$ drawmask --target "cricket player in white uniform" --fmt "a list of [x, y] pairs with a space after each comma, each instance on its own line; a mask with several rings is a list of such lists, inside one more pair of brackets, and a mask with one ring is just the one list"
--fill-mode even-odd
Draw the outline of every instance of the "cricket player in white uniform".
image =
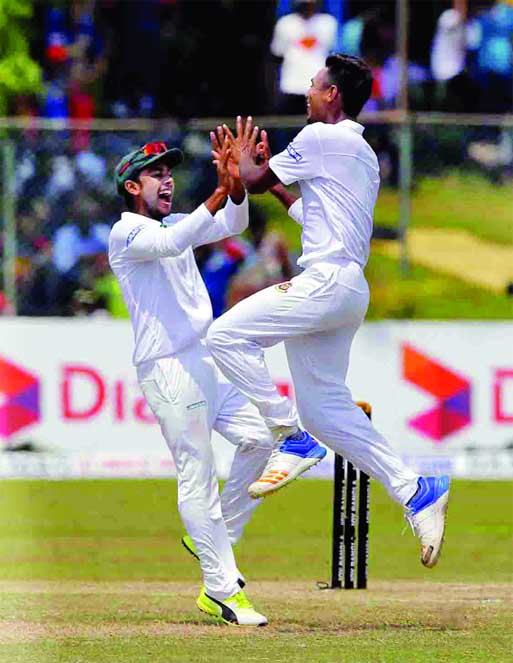
[[[257, 406], [275, 436], [285, 438], [280, 447], [274, 451], [261, 478], [250, 487], [250, 494], [256, 498], [277, 490], [307, 469], [314, 436], [384, 485], [392, 497], [403, 506], [414, 533], [421, 538], [421, 562], [430, 568], [436, 564], [442, 546], [449, 489], [449, 477], [420, 477], [407, 468], [353, 400], [345, 383], [352, 341], [366, 314], [370, 294], [363, 270], [369, 257], [374, 208], [379, 186], [379, 170], [376, 155], [363, 137], [364, 127], [355, 120], [371, 93], [372, 77], [369, 67], [361, 59], [334, 53], [326, 59], [326, 66], [317, 73], [307, 94], [308, 124], [282, 153], [270, 158], [266, 132], [257, 146], [258, 127], [253, 128], [250, 117], [244, 127], [241, 118], [237, 118], [237, 138], [225, 127], [232, 144], [232, 158], [239, 164], [242, 179], [249, 193], [261, 193], [269, 189], [287, 206], [290, 216], [302, 225], [302, 254], [297, 263], [305, 270], [288, 283], [270, 287], [246, 299], [217, 319], [209, 329], [206, 343], [226, 377]], [[276, 392], [265, 363], [263, 349], [284, 341], [298, 406]], [[299, 182], [302, 197], [296, 200], [283, 185]], [[300, 431], [300, 421], [308, 431]], [[264, 164], [257, 158], [263, 152]]]
[[[179, 511], [189, 536], [182, 541], [199, 559], [205, 582], [196, 603], [201, 610], [226, 622], [242, 625], [264, 625], [268, 620], [254, 609], [242, 590], [245, 583], [234, 558], [231, 544], [237, 541], [255, 506], [248, 494], [248, 486], [261, 474], [275, 442], [258, 412], [222, 375], [211, 357], [204, 339], [213, 315], [209, 297], [194, 260], [193, 248], [240, 232], [248, 226], [248, 200], [237, 169], [228, 170], [228, 144], [220, 145], [212, 134], [218, 178], [217, 187], [210, 197], [190, 214], [170, 214], [174, 189], [171, 169], [183, 161], [180, 150], [167, 148], [164, 143], [150, 143], [124, 157], [116, 168], [117, 191], [124, 196], [128, 209], [112, 229], [109, 242], [109, 263], [120, 284], [130, 315], [135, 341], [133, 359], [141, 389], [160, 426], [177, 468]], [[229, 478], [220, 499], [211, 443], [212, 428], [237, 447]]]

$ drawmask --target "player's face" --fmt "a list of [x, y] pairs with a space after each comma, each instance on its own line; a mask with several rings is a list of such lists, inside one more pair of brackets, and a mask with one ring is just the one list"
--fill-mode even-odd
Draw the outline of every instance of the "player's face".
[[164, 164], [158, 162], [142, 170], [139, 175], [139, 180], [141, 187], [140, 193], [145, 213], [152, 218], [159, 220], [170, 214], [174, 190], [174, 182], [170, 168]]
[[321, 121], [325, 121], [329, 100], [328, 96], [330, 89], [333, 87], [329, 80], [328, 68], [323, 68], [311, 80], [311, 86], [307, 92], [306, 96], [307, 108], [307, 121], [310, 123]]

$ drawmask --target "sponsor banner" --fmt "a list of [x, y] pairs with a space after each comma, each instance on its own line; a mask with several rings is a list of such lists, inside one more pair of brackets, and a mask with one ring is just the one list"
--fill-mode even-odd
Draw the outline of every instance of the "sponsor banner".
[[[3, 318], [0, 324], [0, 477], [175, 477], [174, 463], [157, 426], [141, 394], [131, 362], [132, 336], [128, 322], [93, 318], [81, 319], [51, 319]], [[355, 338], [347, 381], [355, 399], [372, 403], [374, 424], [409, 465], [421, 473], [442, 472], [465, 478], [512, 478], [513, 467], [513, 323], [462, 322], [458, 323], [408, 322], [366, 323]], [[293, 388], [282, 344], [265, 352], [271, 373], [281, 391], [293, 397]], [[218, 472], [224, 478], [228, 473], [234, 448], [215, 433], [213, 441]], [[313, 469], [311, 476], [332, 476], [332, 457]]]

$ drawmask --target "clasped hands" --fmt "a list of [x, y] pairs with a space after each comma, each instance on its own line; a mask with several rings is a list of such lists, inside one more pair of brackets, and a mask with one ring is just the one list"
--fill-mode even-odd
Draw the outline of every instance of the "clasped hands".
[[[229, 127], [225, 124], [217, 126], [216, 131], [210, 131], [212, 147], [213, 162], [217, 169], [219, 182], [219, 186], [225, 188], [231, 197], [234, 187], [239, 195], [240, 187], [244, 188], [244, 172], [248, 165], [267, 163], [271, 155], [266, 130], [260, 131], [258, 126], [253, 126], [253, 119], [249, 115], [245, 121], [239, 115], [236, 119], [236, 133], [235, 137]], [[260, 141], [257, 141], [260, 132]]]

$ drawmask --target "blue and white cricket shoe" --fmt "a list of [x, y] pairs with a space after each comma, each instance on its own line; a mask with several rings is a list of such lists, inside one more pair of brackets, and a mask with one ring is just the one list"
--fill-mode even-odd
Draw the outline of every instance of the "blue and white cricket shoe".
[[299, 436], [295, 434], [286, 438], [282, 444], [273, 451], [260, 478], [249, 486], [248, 492], [251, 497], [257, 499], [277, 491], [317, 464], [326, 456], [327, 450], [323, 447], [306, 431], [302, 431]]
[[438, 477], [419, 477], [418, 482], [418, 490], [407, 504], [405, 516], [411, 527], [415, 536], [419, 537], [421, 542], [421, 561], [424, 566], [431, 568], [437, 563], [441, 552], [444, 537], [446, 514], [449, 496], [450, 478], [445, 475]]

